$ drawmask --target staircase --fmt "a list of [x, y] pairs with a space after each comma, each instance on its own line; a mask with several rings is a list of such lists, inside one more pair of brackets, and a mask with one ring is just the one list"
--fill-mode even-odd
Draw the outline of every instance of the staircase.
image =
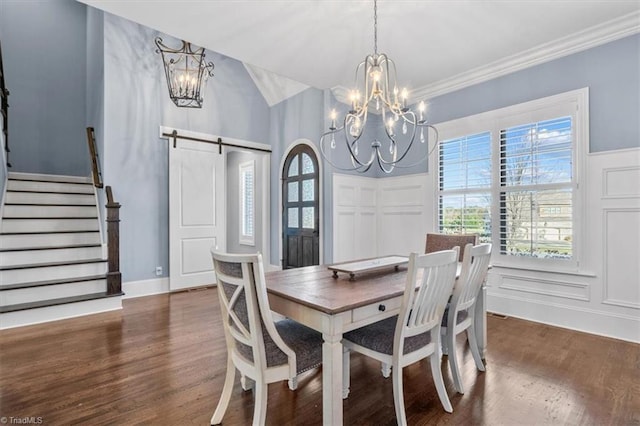
[[8, 173], [4, 206], [0, 223], [0, 329], [15, 327], [117, 309], [121, 308], [121, 292], [110, 294], [107, 287], [107, 254], [101, 233], [97, 198], [93, 184], [90, 179], [79, 177], [18, 173]]

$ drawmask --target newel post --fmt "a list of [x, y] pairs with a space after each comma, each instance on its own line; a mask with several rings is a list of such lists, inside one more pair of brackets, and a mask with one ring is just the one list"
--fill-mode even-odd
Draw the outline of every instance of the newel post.
[[108, 259], [107, 290], [107, 294], [122, 294], [121, 281], [121, 274], [119, 270], [119, 210], [121, 205], [114, 201], [112, 193], [111, 186], [106, 186], [107, 202], [106, 206], [107, 212], [107, 219]]

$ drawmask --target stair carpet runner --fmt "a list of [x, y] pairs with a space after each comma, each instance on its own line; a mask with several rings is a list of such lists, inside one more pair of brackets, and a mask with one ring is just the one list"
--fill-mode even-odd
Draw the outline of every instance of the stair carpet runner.
[[[54, 306], [86, 302], [120, 295], [107, 295], [107, 259], [102, 244], [96, 194], [90, 180], [83, 177], [14, 173], [9, 173], [0, 227], [0, 328], [4, 328], [89, 313], [82, 309], [75, 313], [68, 308], [57, 316], [50, 308]], [[36, 315], [32, 311], [49, 307], [50, 315]], [[107, 310], [120, 307], [119, 300], [106, 309], [95, 306], [88, 309]], [[32, 318], [7, 318], [8, 314], [22, 313]]]

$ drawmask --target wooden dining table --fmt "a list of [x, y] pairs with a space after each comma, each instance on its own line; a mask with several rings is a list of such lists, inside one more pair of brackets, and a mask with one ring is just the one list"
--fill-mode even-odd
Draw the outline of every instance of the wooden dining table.
[[[270, 272], [266, 273], [266, 283], [271, 310], [299, 322], [322, 333], [324, 341], [322, 351], [323, 425], [343, 425], [343, 391], [346, 398], [348, 390], [343, 388], [343, 348], [341, 342], [343, 333], [398, 314], [407, 279], [407, 264], [366, 272], [360, 272], [355, 276], [344, 273], [333, 274], [327, 265], [314, 266]], [[485, 292], [484, 285], [476, 302], [475, 317], [480, 352], [483, 358], [486, 344], [486, 323]]]

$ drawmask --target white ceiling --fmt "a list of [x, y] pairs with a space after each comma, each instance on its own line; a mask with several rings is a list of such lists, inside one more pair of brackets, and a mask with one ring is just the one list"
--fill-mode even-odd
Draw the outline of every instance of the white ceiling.
[[[396, 62], [399, 83], [432, 95], [485, 79], [497, 72], [502, 74], [628, 35], [640, 32], [640, 0], [378, 0], [378, 51], [386, 54]], [[78, 0], [85, 3], [211, 50], [317, 88], [352, 87], [356, 65], [373, 51], [373, 1], [339, 0]]]

